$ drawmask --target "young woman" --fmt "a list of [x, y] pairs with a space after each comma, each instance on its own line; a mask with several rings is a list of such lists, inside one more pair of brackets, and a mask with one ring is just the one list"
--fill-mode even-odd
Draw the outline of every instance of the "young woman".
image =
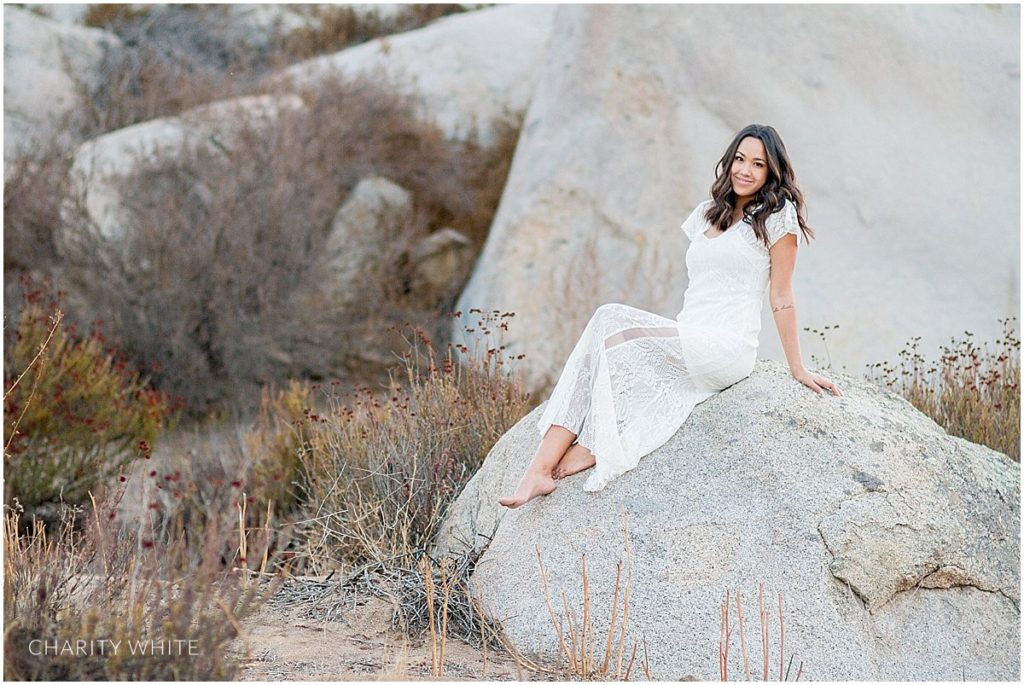
[[804, 368], [799, 347], [794, 295], [791, 283], [800, 232], [808, 242], [815, 234], [804, 222], [804, 203], [785, 146], [773, 126], [750, 124], [735, 136], [717, 166], [709, 198], [699, 204], [681, 226], [690, 243], [685, 257], [689, 280], [682, 309], [674, 321], [622, 303], [602, 304], [589, 321], [566, 364], [537, 425], [543, 439], [514, 494], [497, 500], [510, 509], [556, 489], [555, 480], [595, 467], [583, 487], [587, 491], [601, 490], [610, 480], [633, 468], [641, 458], [674, 436], [694, 406], [750, 375], [754, 368], [765, 289], [769, 289], [769, 301], [792, 377], [814, 391], [843, 395], [837, 384]]

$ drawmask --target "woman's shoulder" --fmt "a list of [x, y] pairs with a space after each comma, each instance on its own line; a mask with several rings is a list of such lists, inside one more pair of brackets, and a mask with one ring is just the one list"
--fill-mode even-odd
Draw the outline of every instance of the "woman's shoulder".
[[769, 225], [788, 224], [797, 220], [798, 209], [795, 202], [787, 197], [783, 197], [777, 208], [770, 211], [766, 218]]
[[796, 211], [796, 205], [790, 198], [783, 196], [782, 201], [779, 205], [777, 209], [772, 212], [774, 213], [780, 213], [782, 214]]

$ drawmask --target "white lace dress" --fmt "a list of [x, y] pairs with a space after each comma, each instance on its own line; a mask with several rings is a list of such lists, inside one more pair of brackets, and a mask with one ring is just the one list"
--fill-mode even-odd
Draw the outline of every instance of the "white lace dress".
[[[711, 229], [703, 216], [711, 200], [704, 200], [680, 226], [690, 241], [685, 258], [689, 281], [682, 309], [674, 320], [626, 304], [612, 303], [599, 306], [569, 356], [537, 425], [542, 438], [552, 424], [563, 426], [578, 436], [575, 441], [592, 451], [597, 461], [583, 486], [586, 491], [602, 490], [609, 481], [634, 467], [640, 459], [671, 439], [696, 405], [750, 375], [755, 363], [763, 304], [769, 281], [770, 261], [768, 248], [755, 237], [751, 226], [741, 220], [713, 239], [704, 234]], [[772, 245], [787, 232], [800, 236], [795, 207], [788, 199], [781, 210], [769, 216], [766, 225]]]

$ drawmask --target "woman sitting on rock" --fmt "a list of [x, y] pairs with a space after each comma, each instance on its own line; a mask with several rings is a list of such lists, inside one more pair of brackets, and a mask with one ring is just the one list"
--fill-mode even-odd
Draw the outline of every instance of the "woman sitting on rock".
[[819, 394], [825, 389], [838, 396], [843, 395], [835, 382], [807, 370], [802, 363], [798, 340], [795, 301], [791, 283], [800, 232], [807, 240], [815, 234], [803, 221], [804, 205], [785, 146], [773, 126], [750, 124], [736, 135], [716, 167], [717, 176], [707, 199], [698, 204], [681, 226], [690, 243], [685, 259], [689, 281], [682, 309], [674, 321], [625, 304], [612, 303], [599, 306], [573, 349], [537, 425], [543, 440], [513, 495], [499, 498], [499, 504], [515, 509], [536, 496], [552, 493], [558, 479], [595, 467], [583, 487], [586, 491], [598, 491], [674, 435], [696, 405], [750, 375], [755, 365], [765, 289], [769, 289], [769, 301], [792, 377]]

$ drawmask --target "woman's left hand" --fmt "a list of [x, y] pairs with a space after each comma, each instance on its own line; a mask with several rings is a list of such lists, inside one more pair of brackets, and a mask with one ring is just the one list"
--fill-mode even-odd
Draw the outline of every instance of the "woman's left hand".
[[836, 383], [825, 377], [810, 372], [805, 369], [800, 372], [793, 374], [794, 378], [813, 390], [819, 395], [825, 389], [829, 390], [836, 396], [844, 395]]

